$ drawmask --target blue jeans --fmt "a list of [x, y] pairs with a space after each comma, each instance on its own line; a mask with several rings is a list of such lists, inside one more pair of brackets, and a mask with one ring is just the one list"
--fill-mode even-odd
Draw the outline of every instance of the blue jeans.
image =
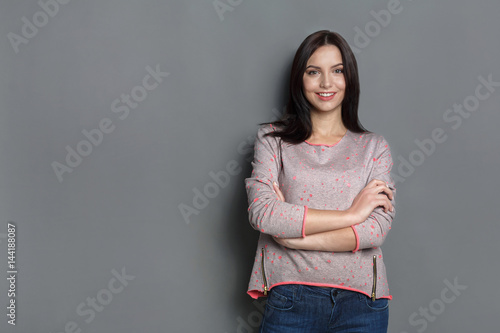
[[382, 298], [373, 301], [370, 297], [357, 292], [335, 288], [326, 288], [296, 284], [286, 284], [273, 287], [269, 292], [264, 315], [259, 332], [264, 333], [273, 333], [284, 332], [288, 333], [325, 332], [345, 332], [353, 333], [358, 332], [383, 333], [387, 332], [389, 312], [388, 299]]

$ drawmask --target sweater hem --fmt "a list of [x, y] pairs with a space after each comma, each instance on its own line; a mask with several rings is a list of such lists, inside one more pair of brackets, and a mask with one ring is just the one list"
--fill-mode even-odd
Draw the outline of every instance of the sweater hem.
[[304, 238], [306, 237], [305, 230], [305, 223], [308, 210], [308, 207], [306, 206], [304, 206], [304, 213], [302, 227], [302, 237]]
[[[273, 284], [269, 287], [269, 292], [273, 287], [285, 284], [300, 284], [312, 286], [323, 287], [328, 287], [346, 290], [357, 292], [371, 298], [370, 294], [358, 289], [348, 287], [340, 285], [333, 284], [319, 283], [308, 282], [294, 281], [283, 281], [285, 282], [280, 282]], [[267, 297], [262, 291], [254, 289], [247, 291], [247, 294], [251, 296], [254, 300], [260, 297]], [[375, 299], [386, 298], [392, 300], [394, 296], [390, 295], [384, 295]]]

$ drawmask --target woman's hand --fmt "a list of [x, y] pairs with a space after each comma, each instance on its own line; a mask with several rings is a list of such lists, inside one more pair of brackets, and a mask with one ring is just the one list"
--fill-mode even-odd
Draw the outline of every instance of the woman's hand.
[[279, 200], [285, 202], [285, 200], [284, 196], [281, 191], [278, 184], [277, 183], [273, 181], [273, 188], [278, 197]]
[[379, 206], [383, 207], [386, 213], [389, 211], [395, 211], [390, 201], [393, 200], [393, 193], [391, 189], [389, 189], [384, 181], [374, 179], [368, 183], [366, 187], [361, 190], [355, 198], [351, 206], [347, 211], [353, 216], [355, 221], [359, 221], [355, 224], [365, 221], [375, 208]]
[[324, 248], [323, 239], [323, 235], [316, 234], [303, 238], [281, 238], [273, 237], [274, 241], [283, 246], [292, 249], [307, 250], [328, 251]]
[[281, 238], [273, 237], [273, 240], [279, 244], [285, 247], [292, 248], [289, 243], [289, 240], [292, 238]]

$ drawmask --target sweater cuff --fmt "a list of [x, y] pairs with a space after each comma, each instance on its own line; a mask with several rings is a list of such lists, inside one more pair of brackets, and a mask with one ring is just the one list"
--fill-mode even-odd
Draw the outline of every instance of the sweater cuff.
[[305, 238], [306, 237], [305, 232], [305, 223], [308, 210], [308, 207], [306, 206], [304, 206], [304, 214], [302, 226], [302, 238]]
[[356, 246], [354, 250], [352, 251], [353, 253], [359, 250], [359, 236], [355, 227], [355, 225], [351, 225], [351, 227], [353, 230], [355, 235], [356, 241]]

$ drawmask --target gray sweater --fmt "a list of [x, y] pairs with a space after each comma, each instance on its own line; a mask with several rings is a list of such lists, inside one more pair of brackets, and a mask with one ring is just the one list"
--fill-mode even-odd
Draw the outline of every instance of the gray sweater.
[[[274, 241], [272, 237], [292, 238], [305, 237], [304, 226], [308, 208], [327, 210], [347, 210], [357, 194], [373, 179], [378, 179], [386, 182], [395, 195], [395, 184], [390, 174], [393, 163], [389, 145], [383, 136], [372, 133], [355, 133], [348, 130], [343, 138], [335, 145], [313, 144], [306, 141], [296, 145], [283, 143], [279, 149], [279, 139], [262, 135], [277, 128], [270, 125], [262, 125], [258, 131], [254, 148], [253, 170], [251, 176], [245, 179], [249, 205], [248, 212], [251, 226], [260, 232], [256, 254], [247, 293], [253, 298], [264, 297], [272, 287], [283, 284], [302, 284], [340, 288], [359, 292], [373, 298], [391, 298], [381, 247], [390, 229], [396, 211], [386, 213], [382, 207], [377, 207], [365, 221], [352, 227], [356, 237], [356, 250], [346, 252], [333, 252], [298, 250], [286, 248]], [[279, 200], [272, 187], [273, 180], [277, 182], [285, 197], [285, 203]], [[394, 198], [391, 202], [395, 206]]]

